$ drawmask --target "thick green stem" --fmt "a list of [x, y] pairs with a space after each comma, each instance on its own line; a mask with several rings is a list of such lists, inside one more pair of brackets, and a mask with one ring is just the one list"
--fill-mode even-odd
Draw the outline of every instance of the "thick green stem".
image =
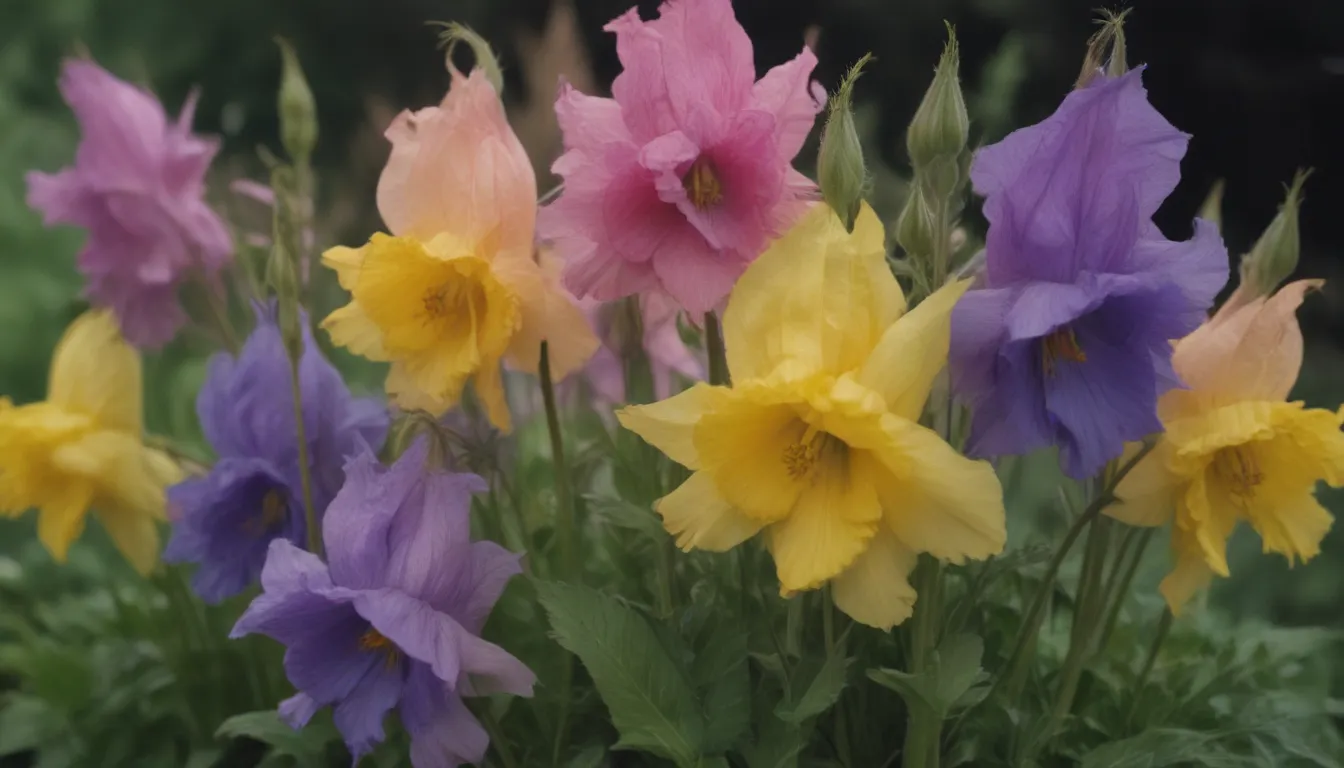
[[[1113, 582], [1109, 587], [1110, 605], [1106, 620], [1095, 644], [1095, 651], [1100, 652], [1105, 649], [1113, 633], [1130, 588], [1140, 566], [1145, 551], [1157, 528], [1146, 529], [1131, 529], [1126, 538], [1126, 544], [1133, 538], [1138, 542], [1124, 569], [1116, 581], [1113, 573]], [[1121, 565], [1121, 557], [1117, 556], [1116, 567]]]
[[[916, 675], [928, 673], [938, 640], [942, 567], [941, 561], [928, 557], [918, 566], [916, 591], [918, 599], [912, 621], [912, 632], [910, 656], [910, 672]], [[902, 761], [903, 768], [935, 768], [939, 765], [942, 719], [940, 715], [922, 703], [907, 701], [909, 717]]]
[[313, 498], [310, 461], [302, 403], [298, 360], [291, 357], [290, 364], [292, 394], [298, 450], [298, 459], [307, 535], [308, 550], [319, 556], [323, 557], [323, 542]]
[[707, 312], [704, 318], [706, 346], [709, 360], [709, 383], [715, 385], [729, 385], [729, 374], [726, 357], [726, 349], [719, 319], [714, 312]]
[[[838, 760], [846, 767], [854, 765], [850, 749], [847, 719], [843, 694], [836, 702], [834, 710], [834, 742]], [[844, 655], [843, 643], [837, 644], [834, 623], [836, 608], [830, 586], [823, 588], [823, 631], [827, 657], [831, 658], [838, 654]]]
[[[577, 558], [577, 520], [565, 455], [549, 359], [548, 343], [543, 340], [540, 351], [539, 372], [552, 454], [557, 499], [556, 532], [559, 548], [562, 577], [576, 584], [581, 582], [581, 566]], [[561, 691], [561, 710], [553, 743], [552, 763], [559, 766], [565, 750], [568, 735], [575, 659], [565, 651], [565, 656], [562, 668]]]
[[502, 729], [491, 708], [489, 700], [483, 700], [478, 712], [479, 718], [490, 737], [490, 746], [498, 756], [500, 764], [505, 768], [516, 768], [519, 764], [513, 755], [507, 741], [504, 737]]

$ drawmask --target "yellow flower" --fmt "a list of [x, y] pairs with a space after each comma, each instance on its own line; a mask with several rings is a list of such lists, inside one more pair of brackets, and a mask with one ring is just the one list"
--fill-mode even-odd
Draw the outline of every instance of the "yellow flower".
[[39, 508], [38, 537], [56, 560], [64, 562], [71, 542], [80, 535], [91, 506], [114, 542], [136, 569], [146, 574], [157, 561], [159, 550], [157, 523], [165, 518], [165, 487], [181, 478], [179, 470], [165, 455], [142, 444], [141, 366], [138, 354], [121, 338], [114, 318], [106, 312], [92, 311], [74, 320], [56, 347], [49, 378], [48, 400], [16, 407], [7, 399], [0, 397], [0, 515], [15, 517], [34, 507]]
[[1333, 519], [1312, 495], [1319, 479], [1335, 487], [1344, 486], [1344, 410], [1307, 409], [1301, 402], [1284, 402], [1301, 368], [1303, 343], [1294, 313], [1308, 289], [1320, 285], [1319, 281], [1300, 281], [1286, 285], [1272, 297], [1250, 298], [1239, 289], [1215, 316], [1175, 346], [1172, 365], [1189, 389], [1172, 390], [1159, 401], [1159, 414], [1166, 430], [1153, 450], [1116, 487], [1120, 502], [1106, 512], [1131, 525], [1156, 526], [1173, 519], [1172, 540], [1176, 565], [1159, 587], [1174, 614], [1215, 575], [1229, 576], [1225, 542], [1240, 521], [1247, 521], [1261, 536], [1264, 549], [1305, 561], [1316, 555]]
[[886, 265], [882, 225], [865, 204], [850, 235], [830, 208], [819, 204], [747, 269], [732, 292], [723, 323], [732, 388], [698, 385], [666, 401], [621, 410], [621, 423], [695, 473], [655, 507], [682, 549], [726, 550], [763, 531], [785, 595], [831, 583], [837, 606], [862, 623], [887, 629], [910, 616], [916, 596], [907, 578], [921, 551], [956, 563], [1000, 553], [1006, 536], [1000, 484], [989, 464], [961, 457], [934, 432], [917, 423], [932, 385], [947, 360], [951, 309], [969, 283], [946, 285], [908, 313], [900, 287]]
[[541, 342], [548, 341], [551, 372], [558, 379], [582, 366], [598, 345], [583, 315], [559, 285], [558, 265], [533, 248], [537, 185], [528, 157], [508, 125], [497, 94], [479, 68], [468, 77], [452, 71], [452, 87], [441, 105], [399, 115], [385, 134], [394, 146], [377, 188], [378, 207], [392, 235], [375, 234], [363, 248], [332, 247], [322, 257], [352, 296], [352, 302], [334, 312], [322, 323], [335, 343], [371, 360], [391, 362], [386, 388], [399, 407], [441, 413], [456, 404], [467, 381], [471, 378], [493, 424], [507, 431], [511, 422], [501, 380], [501, 359], [526, 372], [537, 372]]

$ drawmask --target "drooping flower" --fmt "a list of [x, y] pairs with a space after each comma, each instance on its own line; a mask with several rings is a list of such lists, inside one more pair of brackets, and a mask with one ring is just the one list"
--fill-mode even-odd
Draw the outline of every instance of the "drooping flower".
[[411, 739], [411, 763], [418, 768], [433, 768], [480, 762], [488, 746], [487, 734], [464, 704], [461, 697], [505, 693], [530, 697], [535, 678], [525, 666], [505, 650], [480, 638], [481, 629], [509, 579], [520, 572], [519, 557], [488, 541], [470, 541], [470, 495], [486, 488], [479, 476], [426, 470], [427, 441], [421, 438], [392, 467], [382, 467], [367, 450], [346, 465], [346, 483], [329, 508], [323, 526], [328, 563], [282, 539], [272, 541], [261, 579], [264, 590], [239, 620], [230, 636], [263, 633], [286, 645], [285, 672], [299, 692], [279, 706], [282, 718], [300, 728], [323, 706], [334, 707], [334, 721], [356, 761], [384, 738], [383, 718], [395, 706]]
[[82, 137], [73, 166], [54, 174], [31, 172], [27, 177], [29, 205], [43, 213], [45, 222], [77, 225], [87, 230], [87, 240], [77, 264], [87, 281], [85, 293], [94, 304], [113, 310], [126, 339], [138, 347], [156, 347], [170, 340], [187, 319], [176, 294], [180, 285], [195, 276], [211, 281], [229, 261], [233, 249], [227, 228], [204, 201], [204, 176], [219, 143], [190, 133], [196, 97], [190, 97], [176, 121], [171, 123], [154, 95], [116, 78], [89, 60], [68, 60], [63, 67], [59, 88], [80, 124]]
[[[192, 586], [205, 601], [216, 602], [240, 592], [259, 577], [271, 539], [282, 538], [304, 547], [307, 532], [289, 364], [273, 306], [258, 311], [258, 323], [237, 358], [219, 352], [210, 362], [207, 378], [197, 398], [197, 413], [205, 434], [218, 458], [207, 476], [189, 479], [169, 489], [167, 498], [176, 515], [172, 536], [164, 553], [165, 561], [198, 563]], [[304, 351], [298, 367], [313, 504], [319, 519], [342, 484], [344, 460], [364, 445], [381, 445], [388, 426], [387, 412], [376, 400], [352, 397], [339, 374], [320, 353], [304, 319]]]
[[336, 247], [324, 252], [323, 263], [337, 271], [341, 285], [352, 293], [352, 301], [322, 322], [335, 343], [371, 360], [392, 362], [386, 389], [400, 407], [442, 413], [457, 402], [468, 379], [472, 379], [493, 423], [507, 430], [511, 421], [501, 382], [500, 360], [529, 373], [538, 371], [541, 342], [548, 342], [550, 367], [557, 380], [582, 366], [598, 345], [583, 316], [559, 284], [556, 266], [534, 248], [536, 181], [527, 156], [507, 122], [499, 97], [479, 68], [466, 77], [453, 69], [451, 89], [440, 106], [399, 114], [385, 134], [394, 146], [377, 188], [378, 208], [392, 235], [377, 233], [360, 249]]
[[541, 236], [554, 241], [566, 263], [565, 282], [577, 295], [607, 301], [660, 288], [697, 317], [720, 304], [747, 265], [799, 217], [816, 188], [790, 165], [825, 103], [824, 89], [808, 80], [817, 60], [809, 48], [756, 81], [751, 42], [734, 16], [730, 0], [670, 0], [661, 6], [659, 19], [642, 22], [635, 7], [609, 23], [624, 70], [613, 82], [611, 99], [587, 96], [564, 84], [555, 105], [566, 151], [552, 167], [565, 181], [560, 197], [540, 213]]
[[69, 326], [54, 352], [46, 401], [14, 407], [8, 398], [0, 398], [0, 515], [14, 517], [31, 508], [39, 508], [38, 537], [56, 561], [64, 562], [71, 544], [82, 532], [91, 508], [117, 547], [139, 572], [148, 573], [160, 554], [157, 523], [165, 518], [164, 487], [180, 479], [180, 469], [164, 454], [142, 444], [142, 378], [140, 356], [121, 337], [115, 319], [106, 311], [94, 310], [81, 315]]
[[[678, 325], [680, 309], [670, 298], [658, 293], [641, 295], [639, 305], [642, 328], [642, 349], [647, 359], [652, 379], [654, 398], [661, 400], [672, 395], [675, 374], [691, 380], [704, 379], [704, 362], [684, 343]], [[624, 310], [622, 305], [585, 300], [586, 311], [602, 344], [585, 367], [585, 375], [596, 396], [608, 403], [621, 404], [626, 402], [625, 370], [621, 334], [615, 327], [622, 325], [615, 316]]]
[[1312, 496], [1318, 480], [1337, 488], [1344, 485], [1344, 410], [1307, 409], [1302, 402], [1285, 402], [1302, 365], [1303, 341], [1294, 313], [1307, 291], [1320, 281], [1300, 281], [1288, 284], [1271, 297], [1245, 298], [1239, 290], [1212, 319], [1177, 344], [1172, 358], [1176, 372], [1190, 389], [1174, 389], [1163, 396], [1158, 409], [1166, 431], [1149, 455], [1145, 456], [1116, 487], [1119, 504], [1109, 507], [1106, 513], [1132, 525], [1155, 526], [1171, 521], [1176, 565], [1160, 588], [1174, 614], [1215, 575], [1227, 577], [1226, 540], [1240, 521], [1248, 522], [1261, 536], [1265, 551], [1281, 553], [1291, 561], [1314, 558], [1334, 519]]
[[1176, 184], [1187, 139], [1148, 104], [1139, 69], [1116, 78], [1098, 75], [1090, 84], [1069, 94], [1054, 115], [978, 152], [970, 174], [989, 221], [984, 288], [969, 292], [954, 310], [951, 361], [955, 388], [975, 409], [967, 452], [980, 456], [1024, 453], [1053, 444], [1060, 447], [1064, 469], [1073, 477], [1085, 478], [1122, 453], [1124, 444], [1159, 430], [1156, 397], [1177, 384], [1170, 367], [1171, 343], [1197, 327], [1228, 274], [1228, 257], [1215, 226], [1196, 219], [1193, 240], [1168, 242], [1150, 219]]
[[955, 562], [992, 556], [1004, 546], [1005, 526], [1001, 487], [989, 464], [965, 458], [918, 421], [933, 383], [946, 361], [951, 309], [968, 285], [965, 281], [944, 287], [907, 313], [901, 289], [886, 265], [883, 230], [873, 210], [863, 205], [851, 235], [828, 206], [817, 206], [747, 269], [730, 297], [723, 324], [732, 387], [698, 385], [668, 400], [617, 412], [624, 425], [695, 473], [655, 507], [680, 547], [725, 551], [763, 530], [785, 595], [831, 583], [836, 604], [854, 619], [871, 626], [890, 627], [910, 616], [916, 596], [907, 579], [920, 551]]

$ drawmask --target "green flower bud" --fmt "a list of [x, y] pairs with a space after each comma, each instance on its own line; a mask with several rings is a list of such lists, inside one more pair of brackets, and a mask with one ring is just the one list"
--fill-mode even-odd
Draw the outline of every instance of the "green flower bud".
[[318, 124], [315, 101], [293, 47], [286, 39], [277, 37], [276, 41], [282, 53], [282, 76], [278, 99], [282, 143], [295, 162], [306, 163], [318, 139]]
[[852, 110], [852, 90], [863, 68], [873, 57], [867, 54], [853, 65], [830, 100], [828, 117], [822, 137], [818, 158], [818, 178], [823, 198], [840, 217], [847, 230], [852, 230], [868, 185], [868, 176], [864, 162], [862, 146], [855, 126]]
[[911, 191], [897, 220], [894, 236], [897, 242], [909, 256], [912, 262], [929, 259], [935, 251], [935, 243], [938, 236], [935, 212], [928, 201], [922, 184], [916, 183], [911, 185]]
[[954, 161], [964, 150], [968, 142], [969, 120], [959, 81], [959, 51], [954, 29], [948, 24], [948, 40], [939, 61], [934, 78], [911, 122], [906, 135], [907, 149], [913, 166], [917, 169], [930, 164], [938, 158], [949, 158]]
[[1311, 174], [1310, 170], [1299, 170], [1295, 175], [1278, 213], [1259, 238], [1250, 252], [1241, 260], [1240, 271], [1242, 285], [1247, 287], [1253, 296], [1263, 296], [1271, 294], [1296, 268], [1300, 254], [1299, 211], [1302, 200], [1301, 194], [1304, 183]]
[[1225, 184], [1224, 179], [1218, 179], [1213, 185], [1201, 206], [1198, 217], [1212, 223], [1221, 229], [1222, 215], [1222, 203], [1224, 194]]
[[457, 22], [431, 22], [443, 27], [444, 31], [440, 35], [440, 46], [446, 49], [447, 66], [450, 70], [454, 69], [452, 62], [452, 55], [458, 43], [466, 43], [472, 51], [475, 61], [475, 66], [483, 70], [487, 79], [495, 89], [496, 93], [502, 96], [504, 84], [502, 69], [494, 52], [489, 44], [485, 39], [468, 27]]
[[1126, 42], [1123, 28], [1125, 20], [1131, 9], [1127, 9], [1118, 13], [1106, 10], [1101, 11], [1101, 18], [1096, 22], [1102, 26], [1088, 41], [1088, 47], [1080, 73], [1075, 88], [1084, 88], [1103, 67], [1108, 76], [1117, 77], [1128, 71]]

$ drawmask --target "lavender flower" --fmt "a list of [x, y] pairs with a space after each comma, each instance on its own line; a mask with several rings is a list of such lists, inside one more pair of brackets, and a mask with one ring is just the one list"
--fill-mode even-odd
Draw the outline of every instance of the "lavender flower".
[[222, 221], [204, 202], [204, 175], [218, 148], [217, 142], [190, 133], [196, 99], [190, 98], [176, 121], [171, 123], [154, 95], [120, 80], [89, 60], [67, 60], [58, 85], [80, 124], [83, 137], [72, 166], [54, 174], [28, 173], [28, 205], [43, 212], [46, 224], [62, 223], [85, 227], [89, 236], [77, 264], [88, 282], [85, 293], [94, 304], [112, 309], [127, 340], [139, 347], [156, 347], [171, 339], [187, 318], [176, 296], [178, 286], [194, 274], [211, 279], [227, 264], [232, 252], [230, 236]]
[[[271, 539], [282, 538], [302, 546], [306, 531], [289, 365], [273, 307], [258, 312], [258, 323], [236, 360], [223, 352], [211, 359], [206, 381], [199, 394], [196, 406], [202, 427], [219, 458], [208, 475], [183, 482], [168, 490], [169, 505], [178, 518], [164, 556], [165, 561], [199, 563], [192, 585], [201, 597], [213, 603], [238, 593], [259, 577]], [[321, 356], [311, 335], [306, 332], [299, 374], [314, 505], [320, 516], [342, 485], [342, 462], [365, 444], [381, 445], [388, 426], [387, 412], [376, 400], [352, 398], [338, 372]]]
[[490, 542], [470, 541], [470, 495], [486, 488], [476, 475], [426, 471], [427, 441], [421, 438], [392, 467], [381, 467], [368, 450], [346, 464], [346, 483], [330, 507], [323, 526], [328, 563], [282, 539], [273, 540], [262, 576], [263, 592], [237, 622], [231, 637], [262, 632], [287, 646], [284, 668], [299, 692], [281, 704], [280, 715], [294, 727], [302, 727], [321, 706], [334, 706], [334, 721], [356, 761], [384, 738], [382, 720], [395, 706], [411, 739], [411, 761], [415, 768], [433, 768], [480, 762], [489, 743], [485, 732], [461, 698], [503, 692], [530, 697], [536, 677], [506, 650], [480, 638], [481, 628], [509, 579], [520, 571], [519, 557]]
[[1180, 384], [1171, 367], [1171, 343], [1197, 327], [1228, 274], [1227, 254], [1214, 224], [1197, 219], [1191, 241], [1168, 242], [1150, 219], [1179, 180], [1179, 164], [1189, 140], [1148, 104], [1139, 69], [1115, 78], [1101, 76], [1067, 96], [1054, 115], [978, 152], [970, 175], [977, 191], [986, 197], [984, 211], [989, 223], [984, 288], [967, 293], [954, 310], [950, 361], [955, 390], [975, 408], [967, 452], [979, 456], [1023, 453], [1053, 444], [1060, 447], [1064, 469], [1075, 478], [1087, 477], [1121, 453], [1124, 443], [1162, 430], [1156, 414], [1157, 395]]
[[[664, 294], [651, 291], [640, 298], [643, 339], [643, 348], [648, 360], [656, 400], [668, 399], [674, 392], [674, 373], [694, 381], [705, 378], [704, 365], [693, 350], [683, 342], [678, 326], [680, 308], [674, 300]], [[596, 396], [607, 404], [626, 404], [625, 365], [622, 354], [620, 334], [614, 330], [614, 314], [625, 311], [620, 303], [601, 303], [585, 299], [581, 304], [602, 344], [585, 367], [584, 373]]]

